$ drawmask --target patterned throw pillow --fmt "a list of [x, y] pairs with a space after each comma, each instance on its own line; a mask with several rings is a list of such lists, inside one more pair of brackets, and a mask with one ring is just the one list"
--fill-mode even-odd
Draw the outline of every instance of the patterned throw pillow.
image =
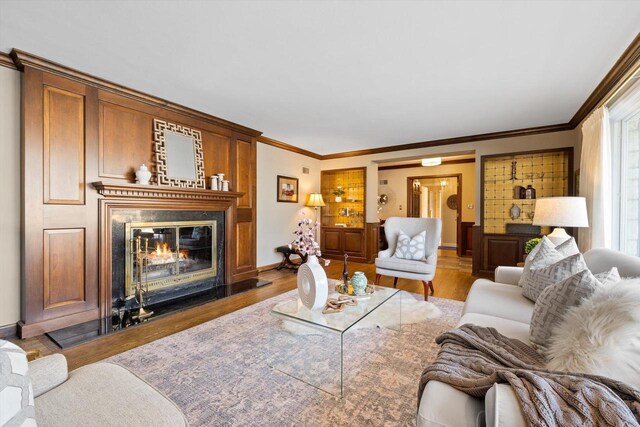
[[530, 252], [525, 261], [523, 272], [518, 284], [521, 288], [528, 281], [531, 273], [531, 270], [534, 266], [539, 267], [550, 265], [564, 258], [559, 252], [555, 250], [555, 245], [545, 236], [543, 236], [542, 241]]
[[0, 339], [0, 425], [5, 427], [14, 426], [36, 426], [35, 418], [34, 395], [28, 372], [28, 364], [26, 354], [22, 349], [12, 343]]
[[535, 302], [544, 289], [557, 283], [587, 268], [583, 258], [582, 254], [578, 253], [547, 266], [539, 267], [534, 263], [523, 286], [522, 293], [525, 297]]
[[414, 260], [424, 260], [426, 257], [425, 249], [426, 239], [426, 230], [420, 233], [412, 238], [402, 231], [400, 231], [394, 257], [403, 259]]
[[612, 285], [622, 280], [616, 267], [614, 267], [610, 270], [602, 273], [595, 274], [595, 278], [606, 287], [607, 286]]
[[555, 250], [561, 254], [565, 258], [569, 256], [574, 255], [580, 252], [574, 237], [572, 237], [559, 245], [555, 247]]
[[582, 300], [591, 296], [598, 288], [603, 286], [587, 268], [580, 272], [543, 290], [535, 303], [530, 325], [530, 340], [537, 349], [544, 351], [547, 345], [547, 341], [551, 337], [553, 328], [560, 322], [569, 308], [580, 304]]

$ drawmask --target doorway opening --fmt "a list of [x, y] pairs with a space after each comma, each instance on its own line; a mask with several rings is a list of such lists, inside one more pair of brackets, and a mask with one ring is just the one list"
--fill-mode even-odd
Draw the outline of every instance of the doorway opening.
[[461, 211], [462, 189], [462, 174], [449, 174], [445, 175], [434, 175], [407, 177], [407, 193], [408, 197], [407, 204], [407, 212], [409, 217], [422, 218], [442, 218], [442, 232], [439, 247], [443, 249], [455, 250], [458, 256], [462, 256], [462, 218]]

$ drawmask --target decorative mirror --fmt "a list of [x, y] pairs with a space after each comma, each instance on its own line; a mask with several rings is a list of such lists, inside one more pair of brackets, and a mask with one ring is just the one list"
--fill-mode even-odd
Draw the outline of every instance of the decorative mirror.
[[201, 135], [200, 131], [165, 121], [154, 119], [154, 142], [157, 176], [158, 184], [176, 187], [205, 189], [205, 178]]

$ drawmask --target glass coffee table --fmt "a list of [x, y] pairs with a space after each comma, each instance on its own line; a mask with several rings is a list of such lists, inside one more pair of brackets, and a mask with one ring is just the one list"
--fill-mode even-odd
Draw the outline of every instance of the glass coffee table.
[[[335, 396], [344, 397], [345, 356], [353, 345], [352, 336], [345, 335], [360, 328], [355, 325], [366, 326], [369, 321], [367, 332], [356, 337], [357, 340], [376, 340], [377, 326], [398, 331], [401, 326], [401, 295], [398, 289], [376, 286], [373, 293], [365, 296], [357, 297], [359, 303], [355, 306], [348, 306], [340, 313], [323, 314], [322, 309], [312, 311], [306, 308], [298, 298], [276, 304], [270, 312], [281, 321], [271, 329], [271, 346], [273, 350], [268, 362], [271, 367]], [[341, 295], [333, 290], [338, 281], [329, 279], [329, 298], [336, 298]]]

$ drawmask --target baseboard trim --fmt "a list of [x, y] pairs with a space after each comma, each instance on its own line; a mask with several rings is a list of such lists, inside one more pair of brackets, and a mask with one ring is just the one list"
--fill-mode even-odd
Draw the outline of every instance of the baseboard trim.
[[272, 270], [278, 267], [281, 263], [279, 262], [275, 263], [257, 267], [258, 268], [258, 273], [262, 273], [263, 272]]
[[15, 324], [10, 324], [5, 326], [1, 326], [0, 329], [0, 339], [8, 338], [17, 336], [17, 323]]

